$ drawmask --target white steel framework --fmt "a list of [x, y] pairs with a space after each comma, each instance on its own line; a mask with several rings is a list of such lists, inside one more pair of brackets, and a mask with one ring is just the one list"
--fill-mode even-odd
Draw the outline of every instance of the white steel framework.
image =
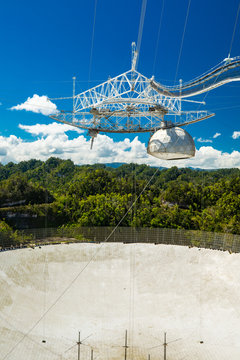
[[[154, 132], [160, 128], [163, 120], [165, 127], [182, 126], [208, 118], [215, 115], [205, 110], [193, 111], [182, 111], [182, 99], [177, 96], [173, 97], [172, 94], [160, 93], [159, 89], [153, 88], [152, 83], [153, 79], [148, 78], [140, 73], [136, 70], [137, 54], [135, 42], [132, 45], [132, 65], [130, 70], [110, 79], [103, 83], [79, 94], [75, 94], [75, 79], [74, 77], [73, 96], [50, 100], [57, 100], [72, 99], [73, 103], [73, 112], [67, 112], [61, 111], [49, 117], [60, 122], [69, 124], [76, 127], [89, 130], [90, 136], [95, 137], [98, 132], [116, 132], [120, 133], [143, 132]], [[169, 119], [169, 121], [164, 120], [165, 114]], [[189, 100], [184, 101], [195, 102]]]

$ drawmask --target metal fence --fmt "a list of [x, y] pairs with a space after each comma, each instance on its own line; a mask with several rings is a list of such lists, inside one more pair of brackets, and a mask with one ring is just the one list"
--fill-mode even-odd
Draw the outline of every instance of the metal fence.
[[7, 232], [0, 234], [0, 249], [5, 250], [31, 246], [75, 242], [106, 242], [139, 243], [170, 244], [181, 245], [185, 246], [214, 249], [238, 253], [240, 250], [240, 235], [217, 233], [190, 230], [157, 228], [141, 228], [119, 227], [114, 231], [114, 227], [74, 227], [70, 228], [53, 228], [31, 229], [9, 233]]

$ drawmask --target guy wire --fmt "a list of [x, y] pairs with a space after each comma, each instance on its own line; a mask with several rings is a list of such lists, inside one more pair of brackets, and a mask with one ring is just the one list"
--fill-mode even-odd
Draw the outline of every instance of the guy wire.
[[34, 324], [21, 338], [8, 352], [2, 359], [3, 360], [7, 359], [9, 356], [25, 338], [29, 336], [29, 335], [36, 327], [45, 317], [50, 311], [61, 299], [81, 275], [88, 266], [95, 258], [96, 256], [100, 251], [105, 243], [107, 242], [117, 229], [128, 214], [132, 209], [135, 204], [144, 192], [155, 176], [159, 170], [159, 168], [156, 169], [156, 170], [142, 190], [139, 195], [136, 199], [131, 205], [123, 216], [118, 223], [106, 238], [101, 244], [100, 246], [95, 252], [90, 259], [83, 267], [67, 286], [65, 288], [56, 299], [48, 308], [42, 315]]

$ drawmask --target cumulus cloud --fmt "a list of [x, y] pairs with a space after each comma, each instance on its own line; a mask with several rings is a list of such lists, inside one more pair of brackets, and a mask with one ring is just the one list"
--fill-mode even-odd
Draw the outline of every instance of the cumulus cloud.
[[22, 110], [31, 111], [35, 113], [40, 113], [47, 116], [57, 114], [58, 112], [56, 104], [55, 104], [48, 99], [46, 95], [41, 96], [34, 94], [32, 98], [28, 97], [28, 98], [24, 103], [11, 107], [10, 110]]
[[232, 138], [235, 139], [239, 138], [240, 136], [240, 131], [234, 131], [232, 135]]
[[198, 142], [203, 143], [210, 143], [214, 142], [210, 139], [204, 139], [200, 137], [200, 138], [197, 139]]
[[176, 166], [183, 167], [204, 168], [206, 169], [240, 167], [240, 152], [234, 151], [231, 153], [224, 153], [215, 149], [211, 146], [203, 146], [196, 152], [196, 157], [186, 160], [165, 161], [153, 157], [147, 154], [145, 143], [141, 142], [137, 135], [132, 141], [127, 137], [122, 141], [114, 141], [110, 136], [99, 134], [95, 140], [93, 148], [94, 149], [90, 150], [90, 139], [86, 139], [83, 134], [76, 133], [76, 138], [69, 138], [65, 131], [74, 130], [74, 128], [65, 127], [65, 125], [55, 123], [47, 125], [41, 125], [37, 124], [32, 126], [21, 125], [21, 129], [37, 137], [31, 141], [23, 139], [14, 135], [8, 137], [0, 136], [0, 163], [6, 163], [10, 161], [17, 162], [34, 158], [42, 160], [46, 160], [51, 156], [55, 156], [64, 159], [70, 159], [76, 164], [110, 163], [115, 162], [146, 164], [153, 166], [166, 167]]
[[0, 136], [1, 149], [5, 149], [5, 153], [0, 151], [0, 162], [5, 163], [10, 161], [17, 162], [34, 158], [45, 160], [51, 156], [57, 156], [63, 159], [71, 159], [77, 164], [92, 164], [97, 162], [101, 163], [114, 162], [145, 162], [148, 156], [146, 152], [145, 144], [141, 143], [137, 137], [132, 141], [126, 138], [124, 141], [115, 142], [109, 137], [105, 135], [98, 135], [97, 139], [95, 139], [93, 150], [90, 150], [90, 141], [82, 135], [78, 135], [75, 139], [69, 139], [66, 133], [59, 133], [57, 134], [50, 134], [44, 137], [39, 138], [34, 141], [27, 141], [13, 135], [6, 137]]
[[215, 133], [213, 137], [214, 139], [222, 135], [220, 134], [222, 133]]
[[85, 131], [75, 127], [74, 127], [70, 125], [53, 122], [54, 123], [46, 124], [24, 125], [20, 124], [19, 123], [19, 128], [33, 135], [40, 135], [44, 136], [51, 135], [56, 135], [64, 133], [67, 131], [75, 131], [79, 133], [83, 133]]

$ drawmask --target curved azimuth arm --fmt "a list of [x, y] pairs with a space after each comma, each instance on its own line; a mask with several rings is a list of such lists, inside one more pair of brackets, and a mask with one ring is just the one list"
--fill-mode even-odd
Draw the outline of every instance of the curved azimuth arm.
[[179, 98], [184, 98], [194, 96], [211, 90], [232, 81], [240, 81], [240, 57], [233, 58], [226, 58], [218, 65], [199, 77], [191, 81], [176, 86], [168, 87], [161, 84], [152, 79], [151, 80], [150, 84], [154, 90], [156, 90], [158, 93], [168, 97]]

